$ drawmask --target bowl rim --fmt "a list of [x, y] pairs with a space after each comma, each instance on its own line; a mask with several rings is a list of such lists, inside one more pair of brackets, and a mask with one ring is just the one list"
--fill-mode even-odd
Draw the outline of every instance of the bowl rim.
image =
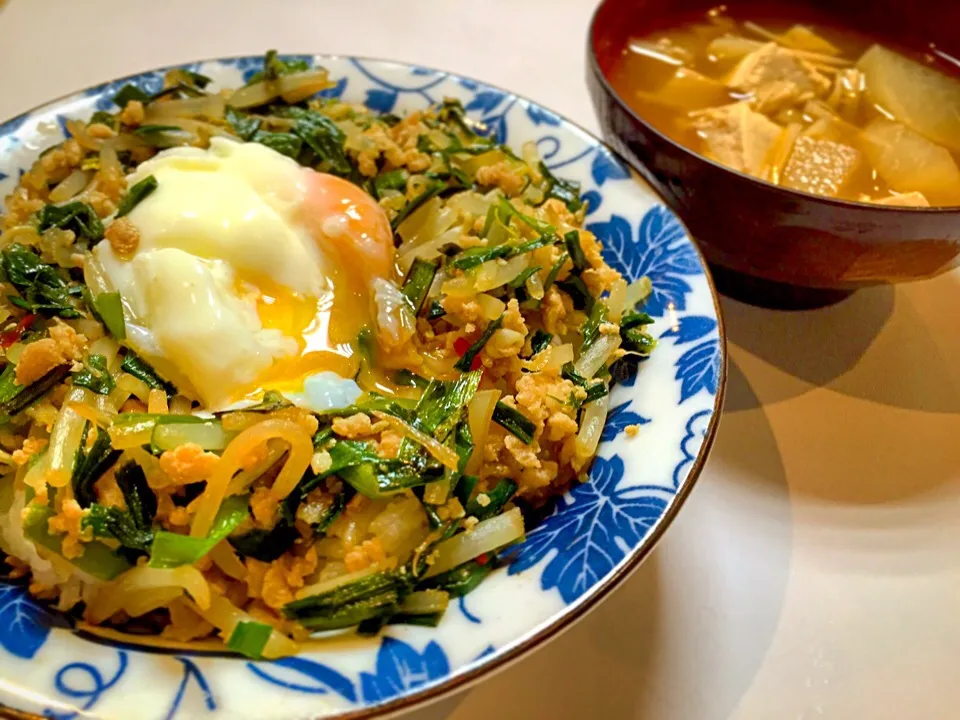
[[889, 214], [906, 213], [914, 213], [931, 215], [960, 213], [960, 205], [919, 207], [883, 205], [852, 200], [834, 198], [785, 187], [731, 168], [692, 150], [672, 139], [646, 120], [630, 106], [615, 88], [600, 67], [596, 49], [596, 41], [599, 16], [605, 6], [614, 4], [618, 0], [601, 0], [592, 13], [587, 32], [588, 69], [600, 83], [606, 93], [614, 98], [618, 106], [648, 131], [689, 157], [695, 158], [713, 167], [786, 195], [833, 206], [837, 209], [854, 212], [866, 210], [884, 212]]
[[[386, 701], [328, 716], [325, 720], [365, 720], [376, 717], [391, 717], [414, 708], [428, 705], [467, 689], [504, 670], [567, 630], [593, 610], [629, 577], [654, 549], [685, 503], [699, 478], [714, 444], [723, 409], [728, 371], [728, 342], [719, 296], [706, 259], [683, 220], [672, 210], [658, 189], [646, 182], [647, 189], [677, 219], [701, 265], [716, 315], [719, 344], [720, 369], [710, 417], [701, 445], [691, 464], [685, 480], [677, 489], [667, 509], [641, 541], [608, 576], [558, 613], [487, 660], [474, 661], [443, 679]], [[430, 72], [473, 81], [535, 106], [547, 109], [564, 124], [574, 129], [616, 158], [626, 162], [625, 158], [604, 140], [574, 121], [526, 96], [469, 75], [401, 60], [351, 54], [283, 51], [282, 56], [305, 55], [320, 59], [353, 60], [405, 68], [416, 67]], [[0, 125], [34, 113], [47, 107], [110, 84], [134, 78], [145, 73], [157, 73], [187, 65], [255, 58], [260, 56], [244, 53], [189, 60], [135, 71], [126, 75], [94, 83], [43, 102], [2, 121]], [[0, 702], [0, 711], [16, 713], [25, 720], [47, 720], [41, 715], [8, 707]]]

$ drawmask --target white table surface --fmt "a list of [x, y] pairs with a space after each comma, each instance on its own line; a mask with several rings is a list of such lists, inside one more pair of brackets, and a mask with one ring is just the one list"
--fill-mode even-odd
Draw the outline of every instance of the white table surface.
[[[656, 551], [623, 587], [564, 636], [477, 687], [413, 716], [454, 720], [534, 718], [641, 718], [659, 720], [839, 718], [902, 719], [957, 718], [960, 712], [960, 455], [960, 273], [923, 283], [864, 291], [829, 309], [797, 313], [771, 312], [724, 299], [730, 357], [727, 400], [717, 442], [695, 492]], [[123, 74], [203, 57], [262, 52], [266, 48], [379, 56], [448, 69], [518, 91], [594, 130], [598, 129], [583, 82], [585, 31], [595, 0], [405, 0], [10, 0], [0, 16], [0, 117], [8, 117], [49, 99]]]

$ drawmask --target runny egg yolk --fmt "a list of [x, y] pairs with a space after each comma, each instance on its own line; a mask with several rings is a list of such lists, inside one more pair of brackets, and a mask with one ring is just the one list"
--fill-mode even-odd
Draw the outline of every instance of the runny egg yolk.
[[376, 201], [352, 183], [305, 167], [261, 145], [214, 138], [209, 149], [181, 148], [167, 150], [142, 164], [128, 180], [130, 184], [152, 174], [159, 186], [126, 217], [139, 231], [140, 243], [132, 257], [120, 257], [104, 242], [93, 251], [102, 281], [97, 291], [120, 290], [127, 317], [129, 345], [210, 410], [226, 407], [241, 401], [258, 399], [267, 390], [277, 390], [301, 398], [308, 382], [322, 376], [326, 385], [351, 387], [359, 365], [353, 349], [360, 331], [371, 324], [371, 284], [378, 278], [395, 279], [393, 236], [388, 219]]

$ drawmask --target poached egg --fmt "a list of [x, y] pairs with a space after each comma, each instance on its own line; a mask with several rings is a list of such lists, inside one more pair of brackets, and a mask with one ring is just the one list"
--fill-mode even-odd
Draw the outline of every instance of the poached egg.
[[296, 403], [318, 411], [351, 404], [361, 392], [353, 380], [359, 366], [352, 347], [359, 331], [370, 322], [371, 285], [395, 277], [393, 237], [388, 218], [373, 198], [348, 181], [306, 168], [263, 145], [213, 137], [208, 149], [172, 147], [140, 165], [128, 178], [129, 186], [152, 174], [159, 186], [124, 218], [136, 227], [140, 238], [134, 253], [120, 257], [106, 241], [93, 249], [106, 289], [119, 291], [123, 300], [128, 344], [181, 389], [211, 411], [258, 400], [266, 390], [278, 390]]

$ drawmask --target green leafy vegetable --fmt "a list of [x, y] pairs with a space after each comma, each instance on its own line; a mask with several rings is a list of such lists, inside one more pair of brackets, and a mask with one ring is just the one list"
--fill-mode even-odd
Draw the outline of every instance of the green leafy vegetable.
[[297, 119], [291, 132], [298, 137], [315, 153], [319, 163], [319, 169], [343, 176], [349, 175], [353, 170], [345, 153], [344, 146], [346, 137], [341, 129], [329, 118], [317, 112], [295, 107], [287, 108], [287, 114]]
[[260, 660], [264, 649], [271, 636], [273, 629], [271, 625], [252, 621], [240, 621], [235, 627], [227, 643], [228, 648], [253, 660]]
[[7, 296], [11, 303], [31, 313], [39, 313], [49, 316], [58, 316], [66, 319], [82, 317], [82, 313], [73, 305], [71, 286], [54, 266], [43, 263], [38, 255], [22, 244], [14, 243], [4, 248], [0, 256], [0, 264], [7, 280], [19, 291], [19, 296]]
[[534, 423], [523, 415], [520, 411], [507, 405], [501, 401], [498, 401], [495, 406], [492, 420], [497, 423], [517, 437], [526, 444], [532, 444], [536, 427]]
[[423, 393], [412, 415], [411, 422], [417, 429], [434, 437], [441, 442], [445, 441], [457, 426], [465, 409], [475, 395], [482, 377], [482, 372], [478, 370], [466, 373], [456, 380], [448, 382], [431, 381]]
[[121, 369], [144, 382], [148, 387], [165, 391], [168, 396], [172, 395], [176, 393], [176, 387], [171, 383], [162, 379], [156, 372], [151, 365], [128, 349], [121, 365]]
[[502, 315], [495, 320], [489, 323], [477, 341], [472, 344], [454, 366], [458, 370], [462, 372], [467, 372], [471, 370], [474, 359], [481, 351], [495, 331], [501, 327], [503, 320]]
[[122, 300], [120, 292], [109, 292], [98, 295], [93, 302], [93, 308], [97, 316], [109, 331], [116, 339], [121, 341], [126, 339], [126, 331]]
[[224, 500], [214, 519], [213, 524], [206, 537], [194, 537], [160, 530], [155, 533], [149, 550], [150, 556], [149, 567], [162, 568], [172, 568], [195, 563], [203, 557], [232, 532], [248, 517], [248, 498], [244, 496], [231, 496]]
[[547, 348], [550, 344], [553, 338], [552, 334], [540, 329], [537, 329], [531, 339], [531, 349], [532, 355], [535, 355]]
[[301, 138], [289, 133], [273, 132], [258, 130], [251, 137], [252, 141], [266, 146], [282, 154], [295, 160], [299, 158], [303, 147], [303, 142]]
[[225, 113], [225, 117], [232, 127], [235, 133], [244, 141], [252, 141], [257, 132], [260, 128], [262, 123], [262, 119], [254, 115], [250, 115], [234, 108], [227, 106]]
[[116, 116], [106, 111], [97, 111], [90, 117], [90, 124], [102, 124], [116, 131], [118, 127], [118, 121]]
[[132, 557], [147, 553], [153, 540], [153, 531], [149, 528], [144, 528], [139, 526], [131, 513], [115, 507], [109, 507], [96, 503], [89, 505], [89, 511], [82, 521], [83, 527], [92, 528], [94, 537], [115, 539], [123, 548], [134, 551]]
[[99, 354], [94, 354], [88, 358], [83, 368], [73, 375], [73, 384], [79, 386], [87, 388], [98, 394], [107, 395], [117, 386], [108, 369], [105, 357]]
[[392, 614], [398, 606], [401, 593], [406, 592], [410, 584], [399, 571], [376, 573], [337, 587], [329, 591], [290, 602], [281, 609], [287, 618], [292, 619], [313, 630], [327, 630], [353, 626], [364, 620]]
[[135, 85], [131, 84], [127, 84], [114, 96], [113, 101], [118, 107], [123, 108], [131, 101], [137, 101], [145, 103], [150, 100], [150, 95]]
[[438, 268], [436, 264], [420, 258], [416, 258], [405, 279], [401, 292], [409, 302], [415, 316], [419, 314], [435, 276]]
[[147, 143], [158, 148], [167, 148], [187, 144], [194, 139], [194, 135], [178, 126], [158, 124], [143, 124], [134, 129], [133, 133]]
[[139, 181], [130, 188], [119, 204], [116, 216], [118, 218], [123, 217], [133, 210], [136, 206], [157, 189], [158, 183], [154, 175], [149, 175]]
[[[72, 558], [68, 561], [78, 569], [101, 580], [110, 581], [133, 566], [131, 562], [103, 543], [95, 541], [83, 543], [83, 553], [80, 557]], [[31, 504], [28, 508], [23, 524], [24, 535], [32, 541], [61, 556], [63, 535], [50, 533], [48, 523], [54, 512], [52, 506]]]
[[104, 430], [93, 428], [96, 435], [93, 445], [85, 451], [86, 429], [72, 474], [71, 481], [75, 497], [80, 506], [85, 508], [96, 502], [97, 497], [94, 491], [94, 484], [119, 458], [122, 452], [112, 448], [109, 436]]
[[52, 228], [56, 228], [73, 231], [78, 238], [83, 238], [93, 241], [101, 240], [104, 233], [104, 227], [93, 207], [86, 203], [79, 201], [75, 201], [60, 205], [47, 204], [37, 214], [37, 230], [41, 233]]
[[559, 179], [552, 174], [545, 164], [541, 162], [538, 167], [547, 184], [544, 193], [545, 199], [556, 198], [564, 203], [569, 211], [575, 213], [584, 205], [580, 198], [580, 187], [578, 183]]

